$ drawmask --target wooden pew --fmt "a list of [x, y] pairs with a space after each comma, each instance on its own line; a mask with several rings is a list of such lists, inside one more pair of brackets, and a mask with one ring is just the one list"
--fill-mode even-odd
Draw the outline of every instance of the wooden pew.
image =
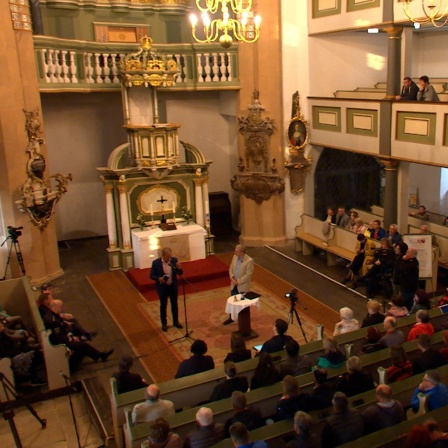
[[[248, 405], [253, 405], [259, 408], [264, 418], [275, 414], [277, 403], [282, 394], [282, 383], [280, 382], [274, 385], [248, 392], [247, 397]], [[132, 408], [125, 408], [125, 415], [126, 423], [123, 427], [126, 448], [139, 447], [142, 441], [148, 436], [149, 424], [144, 423], [132, 426], [131, 417]], [[391, 364], [389, 350], [385, 349], [371, 354], [360, 356], [365, 370], [370, 373], [376, 382], [379, 383], [378, 367], [387, 367]], [[183, 437], [195, 428], [195, 415], [200, 406], [177, 414], [168, 418], [172, 429]], [[215, 421], [224, 423], [233, 413], [230, 399], [226, 399], [207, 404], [213, 411]], [[403, 381], [393, 386], [405, 394], [399, 398], [406, 402], [409, 401], [415, 388], [414, 382], [419, 383], [421, 379], [413, 377], [413, 381]], [[311, 392], [314, 385], [313, 373], [308, 373], [297, 377], [303, 392]], [[417, 346], [417, 340], [407, 342], [403, 345], [409, 358], [412, 360], [421, 354]], [[338, 369], [329, 369], [329, 382], [334, 381], [340, 375], [346, 372], [345, 365]], [[375, 401], [374, 390], [360, 395], [357, 399], [362, 399], [364, 405]], [[433, 345], [440, 348], [443, 344], [443, 337], [441, 331], [433, 336]], [[411, 392], [406, 389], [409, 384], [413, 385]], [[446, 374], [448, 377], [448, 366], [446, 366]], [[353, 396], [352, 400], [357, 401]]]
[[[224, 376], [223, 368], [218, 368], [210, 371], [175, 380], [171, 380], [160, 384], [161, 396], [165, 399], [171, 400], [175, 405], [176, 409], [183, 409], [194, 406], [198, 403], [207, 401], [214, 387]], [[112, 417], [116, 442], [119, 447], [123, 446], [122, 428], [125, 422], [124, 408], [131, 408], [136, 404], [145, 400], [145, 388], [123, 394], [117, 394], [115, 379], [111, 378], [111, 392], [110, 396]], [[336, 337], [341, 349], [344, 350], [346, 344], [352, 344], [351, 354], [359, 354], [365, 341], [366, 327], [357, 331], [344, 334]], [[323, 354], [322, 341], [313, 341], [301, 347], [300, 353], [308, 356], [314, 365], [319, 357]], [[237, 364], [238, 374], [245, 376], [250, 382], [259, 359], [254, 358]], [[431, 321], [436, 328], [448, 319], [446, 315], [442, 314], [438, 308], [430, 310]], [[415, 322], [415, 315], [398, 319], [398, 328], [406, 334]], [[285, 352], [280, 352], [273, 357], [280, 358], [278, 362], [286, 356]], [[382, 326], [376, 326], [382, 330]]]

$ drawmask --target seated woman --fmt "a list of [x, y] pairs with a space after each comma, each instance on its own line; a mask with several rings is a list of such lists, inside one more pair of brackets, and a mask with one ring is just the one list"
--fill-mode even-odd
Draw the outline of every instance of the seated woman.
[[336, 389], [345, 393], [349, 397], [374, 389], [374, 383], [371, 375], [362, 371], [362, 364], [360, 358], [356, 356], [352, 356], [346, 361], [347, 373], [339, 377], [339, 380]]
[[119, 366], [119, 372], [113, 374], [112, 377], [116, 379], [117, 388], [118, 394], [120, 394], [131, 391], [146, 387], [149, 385], [139, 374], [130, 372], [134, 361], [132, 356], [125, 355], [120, 359]]
[[261, 352], [259, 357], [259, 361], [252, 378], [250, 385], [250, 389], [252, 390], [267, 386], [274, 384], [280, 380], [280, 374], [276, 369], [273, 362], [272, 358], [269, 353], [265, 352]]
[[193, 342], [190, 349], [192, 356], [189, 358], [181, 362], [176, 373], [175, 378], [180, 378], [202, 372], [210, 370], [214, 368], [214, 360], [210, 355], [206, 355], [208, 347], [206, 343], [202, 340], [198, 339]]
[[381, 335], [380, 331], [374, 326], [369, 326], [367, 329], [365, 343], [364, 341], [363, 346], [361, 354], [366, 354], [375, 352], [384, 348], [379, 342]]
[[362, 328], [383, 323], [385, 318], [385, 315], [381, 313], [381, 304], [375, 300], [371, 300], [367, 302], [367, 316], [364, 318], [361, 326]]
[[11, 369], [12, 368], [17, 384], [25, 377], [31, 377], [31, 385], [36, 386], [42, 386], [47, 384], [46, 382], [39, 378], [38, 371], [44, 364], [44, 360], [42, 352], [38, 350], [34, 350], [25, 344], [22, 344], [16, 340], [12, 339], [5, 330], [4, 324], [0, 320], [0, 358], [8, 357], [12, 359]]
[[339, 368], [343, 364], [345, 360], [345, 356], [339, 349], [336, 339], [331, 337], [325, 337], [323, 340], [324, 355], [318, 358], [316, 366], [324, 368]]
[[390, 353], [392, 362], [392, 366], [389, 367], [386, 372], [386, 381], [388, 384], [405, 379], [413, 375], [413, 367], [411, 362], [407, 358], [405, 350], [400, 346], [392, 346], [390, 349]]
[[247, 348], [244, 340], [240, 334], [236, 333], [232, 333], [231, 340], [231, 352], [227, 354], [226, 358], [224, 360], [224, 364], [228, 361], [232, 361], [236, 363], [246, 360], [251, 359], [251, 351]]
[[359, 321], [353, 318], [353, 312], [349, 307], [344, 307], [340, 309], [340, 313], [341, 321], [336, 324], [334, 330], [333, 337], [338, 335], [343, 334], [360, 329]]
[[404, 305], [404, 299], [400, 296], [395, 296], [390, 303], [391, 304], [390, 308], [386, 311], [386, 316], [392, 316], [396, 318], [408, 316], [408, 310]]

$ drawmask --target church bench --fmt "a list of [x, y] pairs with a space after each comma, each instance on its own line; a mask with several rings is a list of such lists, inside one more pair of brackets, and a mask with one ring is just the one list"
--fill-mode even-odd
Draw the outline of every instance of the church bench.
[[[279, 382], [271, 386], [247, 392], [247, 404], [257, 407], [265, 418], [275, 414], [277, 403], [282, 394], [282, 383]], [[141, 442], [148, 436], [149, 424], [143, 423], [132, 426], [131, 417], [131, 407], [124, 410], [126, 423], [123, 427], [125, 443], [126, 448], [139, 447]], [[375, 381], [379, 383], [378, 367], [387, 367], [391, 364], [389, 350], [385, 349], [371, 354], [361, 356], [362, 363], [365, 371], [371, 374]], [[200, 406], [184, 411], [168, 418], [172, 429], [183, 437], [195, 428], [195, 415]], [[207, 404], [213, 411], [215, 421], [223, 423], [234, 413], [230, 399], [226, 399]], [[401, 392], [400, 399], [406, 402], [410, 400], [414, 389], [422, 379], [413, 377], [412, 378], [393, 385], [397, 392]], [[312, 372], [297, 377], [302, 391], [310, 393], [314, 385], [314, 377]], [[403, 345], [410, 360], [414, 359], [421, 353], [417, 347], [417, 341], [410, 341]], [[361, 399], [363, 407], [375, 402], [375, 395], [373, 390], [350, 399], [354, 401]], [[341, 368], [328, 370], [329, 382], [336, 381], [338, 376], [346, 372], [345, 363]], [[433, 336], [434, 346], [438, 347], [443, 344], [443, 337], [440, 332]], [[448, 378], [448, 366], [446, 366], [446, 375]]]

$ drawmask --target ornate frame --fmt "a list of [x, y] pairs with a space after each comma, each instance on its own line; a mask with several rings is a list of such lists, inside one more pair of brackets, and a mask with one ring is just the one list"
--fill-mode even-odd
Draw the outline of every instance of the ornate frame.
[[[307, 145], [309, 136], [308, 127], [307, 122], [300, 117], [295, 116], [291, 120], [288, 125], [287, 131], [286, 135], [289, 147], [293, 148], [297, 150], [302, 149]], [[299, 132], [299, 136], [294, 136], [295, 132]]]

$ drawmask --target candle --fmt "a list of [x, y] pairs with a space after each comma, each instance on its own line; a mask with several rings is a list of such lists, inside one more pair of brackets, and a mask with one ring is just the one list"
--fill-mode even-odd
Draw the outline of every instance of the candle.
[[150, 214], [153, 215], [153, 206], [154, 205], [150, 204]]
[[173, 213], [175, 214], [176, 208], [176, 203], [173, 201], [172, 205], [173, 209]]
[[210, 214], [209, 207], [209, 202], [207, 199], [205, 202], [205, 211], [206, 215], [209, 215]]

